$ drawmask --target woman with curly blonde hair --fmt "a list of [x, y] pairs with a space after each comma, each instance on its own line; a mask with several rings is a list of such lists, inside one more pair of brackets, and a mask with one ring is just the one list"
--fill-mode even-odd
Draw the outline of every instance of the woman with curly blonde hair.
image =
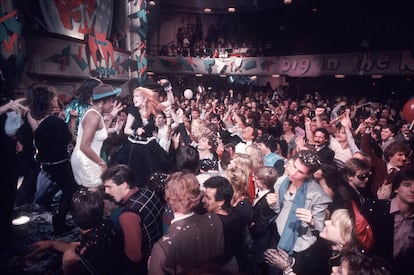
[[251, 144], [246, 147], [246, 152], [250, 157], [252, 161], [253, 169], [253, 171], [257, 171], [258, 168], [263, 166], [264, 158], [262, 151], [260, 149], [257, 144]]
[[216, 151], [219, 142], [219, 138], [216, 134], [211, 132], [207, 132], [202, 134], [198, 140], [198, 144], [197, 148], [199, 152], [200, 160], [200, 169], [205, 172], [212, 170], [217, 171], [218, 169], [218, 157]]
[[247, 191], [252, 203], [255, 194], [255, 190], [253, 181], [254, 171], [254, 165], [252, 157], [250, 155], [242, 153], [236, 153], [233, 157], [229, 164], [227, 169], [228, 169], [233, 166], [239, 167], [240, 168], [247, 172], [249, 176], [249, 178], [247, 186]]
[[258, 146], [257, 144], [251, 144], [246, 147], [246, 152], [250, 157], [252, 160], [252, 171], [251, 175], [252, 175], [251, 179], [247, 188], [250, 196], [253, 198], [257, 192], [254, 182], [254, 176], [257, 172], [258, 169], [264, 165], [264, 158], [263, 154], [261, 150]]
[[238, 167], [246, 171], [251, 172], [253, 168], [253, 162], [251, 158], [248, 154], [240, 153], [235, 153], [229, 164], [227, 168], [228, 169], [231, 167]]
[[231, 203], [232, 207], [236, 207], [239, 203], [246, 200], [250, 202], [250, 198], [248, 193], [247, 191], [247, 187], [249, 179], [249, 173], [245, 170], [241, 169], [243, 168], [231, 166], [226, 171], [226, 177], [229, 181], [233, 189], [233, 197], [231, 201]]
[[251, 161], [248, 157], [248, 155], [242, 154], [236, 154], [235, 159], [226, 170], [226, 177], [232, 186], [233, 192], [233, 196], [231, 201], [231, 205], [233, 209], [241, 218], [244, 224], [243, 235], [243, 242], [242, 249], [236, 257], [240, 271], [250, 274], [252, 273], [252, 258], [253, 254], [252, 247], [252, 241], [249, 229], [253, 220], [253, 208], [251, 203], [251, 199], [248, 193], [247, 188], [250, 174], [248, 169], [244, 169], [243, 165], [237, 166], [234, 164], [239, 163], [239, 164], [244, 163], [247, 167], [251, 166]]

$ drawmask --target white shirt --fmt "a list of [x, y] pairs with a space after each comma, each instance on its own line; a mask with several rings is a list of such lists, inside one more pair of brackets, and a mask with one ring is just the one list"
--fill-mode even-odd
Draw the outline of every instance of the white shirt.
[[400, 168], [395, 166], [393, 166], [389, 163], [387, 163], [387, 173], [390, 174], [394, 168], [395, 170], [396, 171], [400, 171]]
[[332, 138], [331, 137], [329, 146], [331, 150], [333, 150], [335, 154], [334, 157], [334, 161], [336, 165], [340, 168], [342, 168], [343, 167], [345, 162], [349, 159], [352, 158], [353, 155], [351, 150], [350, 147], [343, 149], [340, 143], [334, 138]]
[[250, 141], [246, 141], [248, 142], [243, 143], [245, 142], [239, 142], [235, 147], [235, 153], [241, 153], [246, 154], [246, 148], [247, 146], [252, 144], [254, 142]]
[[165, 126], [161, 128], [158, 128], [157, 137], [157, 141], [160, 146], [167, 152], [169, 152], [169, 149], [171, 140], [169, 136], [169, 130], [167, 125], [163, 125]]

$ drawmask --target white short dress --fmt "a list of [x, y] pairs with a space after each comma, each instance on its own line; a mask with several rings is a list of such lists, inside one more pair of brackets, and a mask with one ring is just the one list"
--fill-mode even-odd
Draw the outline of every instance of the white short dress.
[[[80, 149], [80, 144], [82, 139], [83, 133], [83, 129], [82, 122], [83, 118], [88, 114], [86, 113], [93, 111], [99, 114], [101, 118], [103, 126], [105, 124], [102, 115], [97, 111], [91, 108], [90, 107], [84, 115], [80, 123], [79, 124], [77, 140], [74, 150], [71, 157], [71, 163], [75, 179], [78, 184], [82, 186], [90, 188], [93, 187], [99, 187], [102, 183], [101, 178], [102, 170], [100, 166], [85, 155]], [[108, 136], [107, 130], [105, 126], [96, 132], [91, 144], [91, 147], [96, 154], [100, 155], [103, 142]]]

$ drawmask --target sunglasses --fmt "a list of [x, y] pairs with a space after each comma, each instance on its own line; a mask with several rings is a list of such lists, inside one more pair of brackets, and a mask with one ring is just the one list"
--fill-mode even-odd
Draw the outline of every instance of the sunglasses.
[[372, 174], [371, 172], [368, 172], [363, 174], [357, 175], [356, 176], [357, 178], [362, 181], [370, 177]]

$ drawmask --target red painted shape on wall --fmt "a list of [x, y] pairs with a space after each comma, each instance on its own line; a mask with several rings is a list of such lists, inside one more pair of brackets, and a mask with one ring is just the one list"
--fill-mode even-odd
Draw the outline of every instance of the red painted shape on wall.
[[4, 22], [9, 19], [15, 16], [17, 12], [17, 10], [14, 10], [4, 16], [0, 18], [0, 23]]
[[16, 35], [18, 34], [13, 34], [7, 42], [7, 39], [4, 39], [3, 42], [5, 48], [8, 53], [11, 53], [12, 49], [12, 47], [18, 36]]
[[93, 61], [96, 67], [99, 67], [97, 54], [99, 50], [101, 55], [104, 59], [106, 63], [107, 67], [109, 67], [109, 58], [111, 61], [111, 63], [112, 67], [115, 63], [114, 64], [114, 59], [113, 46], [111, 42], [106, 39], [106, 35], [104, 32], [100, 33], [95, 29], [95, 36], [89, 36], [88, 40], [88, 44]]
[[67, 1], [55, 0], [55, 4], [60, 17], [60, 19], [64, 27], [68, 30], [73, 30], [72, 20], [76, 21], [81, 23], [78, 30], [80, 33], [87, 34], [91, 32], [91, 28], [92, 26], [88, 24], [93, 16], [96, 5], [96, 0], [71, 0]]

